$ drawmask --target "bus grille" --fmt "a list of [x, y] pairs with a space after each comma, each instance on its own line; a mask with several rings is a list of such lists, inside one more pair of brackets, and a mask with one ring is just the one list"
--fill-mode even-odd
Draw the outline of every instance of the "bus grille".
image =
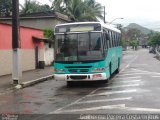
[[67, 66], [64, 68], [91, 68], [93, 66]]
[[86, 76], [70, 76], [71, 79], [86, 79], [88, 77]]
[[71, 73], [82, 73], [89, 72], [89, 69], [69, 69], [67, 70]]
[[80, 69], [80, 72], [89, 72], [89, 69]]
[[69, 69], [68, 71], [71, 73], [77, 73], [78, 71], [78, 69]]

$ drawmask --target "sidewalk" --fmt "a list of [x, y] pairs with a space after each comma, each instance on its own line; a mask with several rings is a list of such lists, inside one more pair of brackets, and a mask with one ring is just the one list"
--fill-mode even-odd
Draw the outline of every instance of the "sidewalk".
[[[39, 69], [27, 71], [22, 73], [22, 80], [20, 82], [21, 84], [26, 83], [33, 80], [38, 80], [39, 78], [46, 77], [52, 75], [53, 77], [54, 71], [54, 70], [52, 66], [51, 67], [47, 67], [44, 69]], [[12, 75], [6, 75], [4, 76], [0, 76], [0, 93], [5, 92], [7, 90], [9, 90], [13, 88], [13, 86]]]

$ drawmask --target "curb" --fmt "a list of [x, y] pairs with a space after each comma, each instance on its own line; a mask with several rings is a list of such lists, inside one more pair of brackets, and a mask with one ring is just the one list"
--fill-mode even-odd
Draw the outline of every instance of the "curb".
[[43, 77], [33, 80], [26, 82], [24, 82], [19, 85], [16, 86], [19, 88], [23, 88], [31, 86], [41, 82], [48, 81], [46, 80], [53, 79], [54, 78], [54, 74], [51, 75]]

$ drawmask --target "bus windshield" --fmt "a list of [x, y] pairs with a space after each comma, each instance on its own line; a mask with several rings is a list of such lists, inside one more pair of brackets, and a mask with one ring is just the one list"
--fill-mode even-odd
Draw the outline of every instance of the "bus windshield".
[[57, 34], [56, 37], [57, 48], [56, 53], [56, 61], [84, 61], [95, 60], [99, 60], [103, 59], [101, 37], [101, 33], [99, 32], [88, 32], [86, 33], [79, 33], [61, 34]]

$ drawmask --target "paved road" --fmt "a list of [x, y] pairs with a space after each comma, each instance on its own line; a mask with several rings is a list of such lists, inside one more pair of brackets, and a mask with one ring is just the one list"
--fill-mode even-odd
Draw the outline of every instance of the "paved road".
[[99, 114], [114, 113], [112, 114], [119, 113], [160, 113], [160, 101], [159, 103], [160, 97], [159, 95], [160, 91], [160, 62], [155, 58], [153, 54], [149, 54], [147, 49], [142, 49], [137, 51], [128, 51], [124, 53], [123, 62], [121, 66], [121, 70], [119, 74], [114, 76], [109, 84], [95, 83], [89, 84], [91, 83], [80, 84], [76, 86], [71, 88], [67, 88], [65, 81], [56, 81], [52, 80], [27, 88], [3, 95], [0, 96], [0, 113], [18, 113], [31, 114], [36, 113], [44, 114], [42, 113], [53, 114], [80, 114], [95, 113]]

